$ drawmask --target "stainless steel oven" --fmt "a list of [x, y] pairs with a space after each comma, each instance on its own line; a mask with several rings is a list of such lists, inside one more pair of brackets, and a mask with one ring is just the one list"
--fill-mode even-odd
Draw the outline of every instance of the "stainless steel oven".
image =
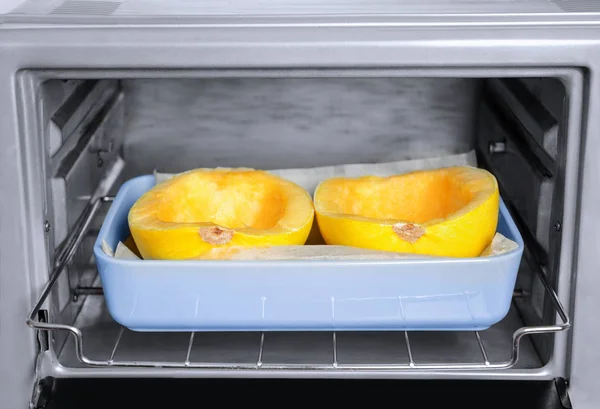
[[[16, 0], [0, 8], [0, 141], [0, 355], [2, 408], [102, 407], [116, 388], [148, 405], [160, 393], [183, 398], [196, 388], [248, 388], [285, 391], [289, 395], [325, 385], [338, 397], [368, 385], [380, 396], [427, 394], [425, 400], [460, 393], [460, 405], [479, 404], [467, 396], [478, 391], [514, 407], [597, 408], [600, 404], [597, 382], [600, 294], [600, 205], [600, 137], [600, 90], [597, 77], [600, 67], [600, 3], [592, 1], [533, 0], [321, 1], [294, 0], [245, 2], [132, 0]], [[526, 244], [510, 311], [504, 320], [484, 332], [364, 332], [137, 333], [118, 325], [108, 313], [90, 249], [119, 185], [134, 176], [160, 171], [177, 172], [195, 167], [244, 166], [269, 169], [421, 159], [465, 154], [498, 177], [502, 195]]]

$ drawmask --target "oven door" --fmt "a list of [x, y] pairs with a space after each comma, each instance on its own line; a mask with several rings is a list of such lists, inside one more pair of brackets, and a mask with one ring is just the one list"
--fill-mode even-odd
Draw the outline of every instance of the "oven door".
[[172, 379], [134, 379], [113, 378], [109, 379], [58, 379], [46, 384], [47, 396], [39, 402], [47, 409], [112, 409], [138, 407], [198, 407], [204, 404], [240, 403], [267, 406], [267, 402], [278, 406], [290, 402], [297, 404], [333, 403], [338, 404], [349, 402], [360, 406], [376, 403], [408, 405], [406, 407], [434, 408], [459, 407], [463, 409], [490, 407], [517, 409], [556, 409], [571, 408], [564, 381], [490, 381], [390, 380], [244, 379], [208, 379], [194, 380]]

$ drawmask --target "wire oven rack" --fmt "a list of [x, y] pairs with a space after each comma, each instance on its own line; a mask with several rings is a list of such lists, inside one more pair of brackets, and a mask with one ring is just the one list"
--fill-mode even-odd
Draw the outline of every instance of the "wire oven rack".
[[[185, 360], [171, 361], [116, 360], [115, 355], [125, 330], [122, 326], [118, 332], [109, 358], [104, 360], [92, 359], [85, 355], [83, 331], [77, 326], [48, 322], [39, 315], [59, 277], [73, 259], [99, 209], [105, 204], [113, 202], [114, 196], [98, 196], [90, 199], [81, 217], [59, 252], [54, 267], [40, 296], [27, 319], [27, 325], [41, 331], [61, 331], [69, 333], [74, 337], [75, 356], [79, 362], [89, 367], [113, 367], [182, 368], [238, 370], [281, 370], [312, 371], [316, 370], [329, 371], [355, 371], [359, 370], [378, 371], [442, 371], [494, 369], [508, 369], [514, 367], [519, 360], [521, 349], [521, 341], [526, 336], [561, 332], [570, 328], [571, 322], [556, 293], [549, 284], [541, 268], [536, 270], [547, 295], [562, 323], [553, 325], [525, 326], [516, 329], [512, 335], [512, 346], [509, 359], [492, 362], [479, 332], [473, 332], [481, 353], [481, 360], [473, 363], [458, 362], [436, 363], [415, 361], [408, 331], [403, 333], [408, 362], [395, 364], [345, 364], [338, 362], [338, 334], [331, 332], [332, 353], [331, 362], [324, 364], [269, 363], [263, 362], [263, 356], [265, 340], [265, 333], [260, 333], [260, 342], [256, 361], [249, 363], [220, 363], [196, 362], [190, 358], [195, 337], [201, 333], [190, 333]], [[81, 294], [102, 294], [102, 288], [89, 287], [79, 289]]]

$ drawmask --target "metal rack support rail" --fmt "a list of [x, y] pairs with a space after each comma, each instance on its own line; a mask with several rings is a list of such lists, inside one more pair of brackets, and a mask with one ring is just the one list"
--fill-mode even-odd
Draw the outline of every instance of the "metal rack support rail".
[[[27, 324], [34, 329], [42, 331], [65, 331], [73, 335], [75, 343], [75, 355], [80, 362], [90, 367], [146, 367], [216, 369], [230, 370], [235, 369], [246, 370], [250, 369], [289, 370], [307, 370], [342, 371], [365, 370], [397, 371], [428, 370], [434, 371], [447, 370], [509, 369], [518, 362], [520, 354], [520, 341], [524, 336], [560, 332], [570, 328], [571, 322], [556, 293], [549, 284], [542, 270], [536, 269], [537, 274], [562, 323], [560, 324], [536, 326], [525, 326], [518, 329], [512, 334], [512, 350], [510, 358], [506, 361], [494, 363], [489, 361], [488, 354], [478, 331], [474, 332], [483, 360], [476, 363], [420, 363], [414, 361], [408, 330], [404, 334], [409, 362], [402, 364], [342, 364], [338, 362], [336, 331], [332, 333], [332, 364], [268, 364], [263, 362], [263, 352], [265, 333], [261, 333], [260, 343], [256, 363], [211, 363], [189, 361], [196, 333], [190, 334], [185, 361], [173, 362], [145, 361], [114, 361], [124, 330], [123, 326], [119, 331], [109, 360], [90, 359], [84, 353], [84, 344], [83, 335], [80, 329], [72, 325], [59, 324], [41, 321], [38, 317], [59, 277], [73, 258], [95, 216], [102, 205], [113, 201], [113, 196], [103, 196], [90, 200], [76, 226], [68, 237], [65, 245], [57, 258], [55, 265], [41, 294], [27, 318]], [[88, 291], [89, 294], [97, 294], [97, 291]]]

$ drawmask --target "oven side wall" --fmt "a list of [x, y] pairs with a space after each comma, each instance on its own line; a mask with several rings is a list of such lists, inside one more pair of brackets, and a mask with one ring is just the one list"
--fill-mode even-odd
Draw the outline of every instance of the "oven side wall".
[[579, 233], [576, 242], [577, 255], [574, 276], [575, 284], [573, 289], [571, 343], [569, 360], [570, 366], [569, 393], [575, 409], [600, 408], [600, 392], [598, 388], [598, 373], [600, 366], [600, 350], [597, 345], [600, 338], [600, 326], [597, 315], [600, 310], [600, 274], [598, 270], [600, 263], [600, 162], [598, 158], [600, 151], [600, 85], [599, 77], [600, 69], [600, 52], [596, 48], [593, 53], [594, 61], [588, 73], [586, 86], [589, 90], [588, 98], [584, 107], [584, 115], [582, 119], [582, 133], [584, 140], [580, 162], [581, 178], [579, 202]]
[[[0, 104], [3, 108], [0, 120], [0, 232], [0, 393], [2, 399], [1, 407], [9, 408], [27, 408], [32, 395], [34, 382], [36, 348], [36, 334], [26, 324], [25, 318], [41, 288], [31, 281], [35, 271], [47, 271], [46, 250], [44, 241], [45, 229], [43, 190], [37, 183], [31, 184], [33, 174], [41, 172], [39, 157], [41, 147], [33, 140], [27, 141], [21, 138], [25, 127], [29, 126], [27, 122], [18, 117], [17, 107], [21, 102], [18, 97], [16, 70], [4, 61], [0, 66]], [[7, 61], [6, 55], [12, 51], [2, 43], [0, 50], [0, 60]]]

